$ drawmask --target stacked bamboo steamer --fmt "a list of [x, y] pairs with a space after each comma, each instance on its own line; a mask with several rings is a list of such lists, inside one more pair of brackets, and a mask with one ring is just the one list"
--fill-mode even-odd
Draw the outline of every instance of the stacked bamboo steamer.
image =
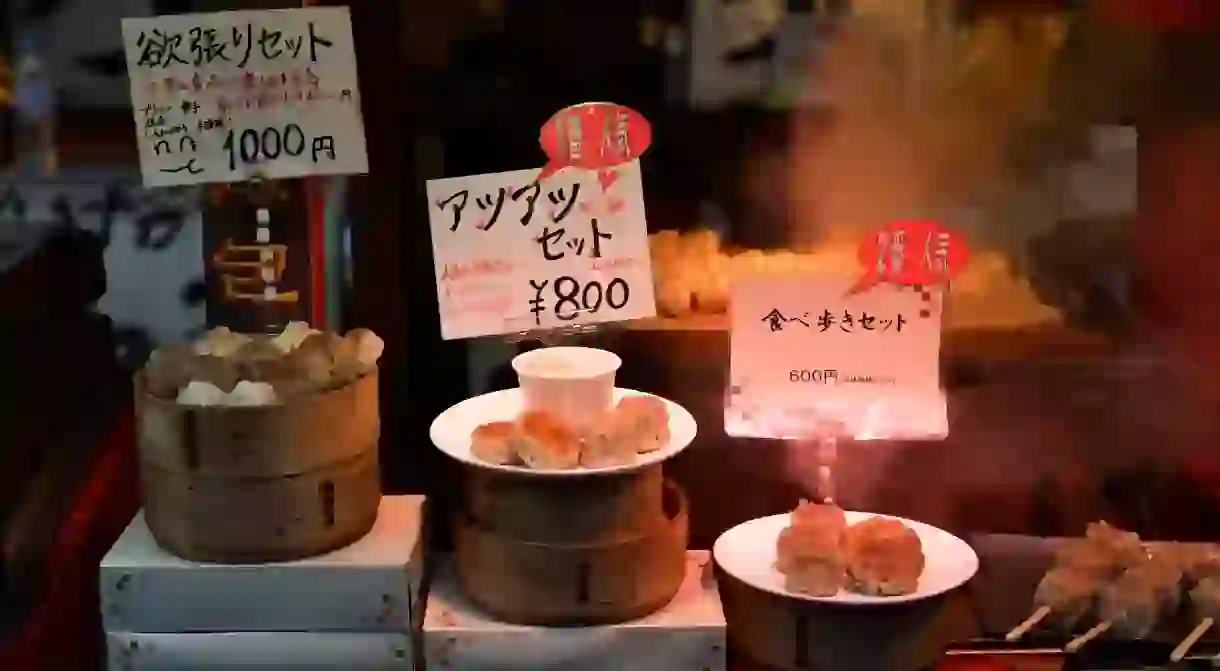
[[146, 523], [159, 544], [171, 553], [190, 560], [234, 563], [290, 560], [327, 552], [357, 541], [372, 528], [381, 496], [378, 457], [379, 423], [377, 361], [384, 347], [380, 338], [363, 328], [343, 336], [315, 331], [303, 322], [292, 322], [279, 336], [241, 335], [220, 327], [192, 345], [171, 345], [157, 350], [136, 377], [138, 444]]
[[[690, 431], [673, 433], [666, 448], [629, 463], [601, 468], [544, 469], [487, 463], [469, 453], [470, 431], [485, 422], [510, 420], [521, 412], [542, 408], [564, 418], [602, 414], [627, 391], [614, 389], [614, 373], [622, 362], [610, 352], [590, 348], [560, 347], [523, 354], [513, 362], [523, 386], [463, 401], [436, 419], [432, 428], [433, 443], [465, 465], [463, 496], [455, 527], [456, 569], [467, 596], [488, 613], [507, 623], [552, 626], [606, 624], [636, 619], [662, 608], [674, 597], [685, 575], [688, 517], [685, 494], [662, 475], [662, 461], [688, 444], [694, 436], [694, 421], [686, 411], [669, 402], [670, 416], [680, 414]], [[574, 356], [580, 369], [590, 356], [608, 364], [586, 376], [526, 374], [521, 363], [541, 352]]]
[[565, 479], [525, 479], [468, 471], [465, 492], [466, 512], [458, 518], [455, 536], [458, 575], [469, 598], [504, 622], [550, 626], [576, 626], [622, 622], [643, 617], [665, 606], [676, 594], [684, 576], [687, 539], [687, 510], [684, 496], [674, 483], [663, 481], [660, 466], [627, 475]]

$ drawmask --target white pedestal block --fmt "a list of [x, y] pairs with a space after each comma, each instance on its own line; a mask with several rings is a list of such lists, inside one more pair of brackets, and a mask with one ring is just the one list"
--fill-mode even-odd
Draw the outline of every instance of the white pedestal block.
[[[201, 564], [177, 558], [158, 548], [140, 512], [100, 564], [100, 590], [104, 629], [109, 632], [171, 633], [196, 632], [317, 632], [321, 631], [406, 632], [413, 620], [411, 609], [420, 589], [424, 543], [422, 539], [424, 496], [387, 496], [382, 499], [376, 524], [366, 537], [339, 551], [298, 561], [252, 565]], [[230, 640], [219, 636], [208, 641]]]
[[108, 671], [235, 671], [239, 670], [280, 671], [312, 670], [323, 671], [408, 671], [413, 668], [410, 635], [405, 632], [345, 633], [263, 632], [207, 633], [134, 633], [112, 632], [107, 634]]
[[582, 671], [725, 671], [726, 624], [706, 551], [688, 552], [687, 578], [671, 603], [658, 612], [636, 621], [614, 625], [577, 628], [552, 628], [503, 624], [480, 612], [462, 594], [450, 561], [439, 562], [426, 600], [423, 627], [424, 659], [429, 671], [545, 671], [575, 669]]

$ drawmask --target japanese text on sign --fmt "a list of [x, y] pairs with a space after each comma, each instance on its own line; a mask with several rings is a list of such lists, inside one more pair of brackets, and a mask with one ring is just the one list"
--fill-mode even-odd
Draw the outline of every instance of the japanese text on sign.
[[783, 330], [786, 324], [802, 326], [807, 329], [814, 329], [820, 332], [828, 332], [833, 326], [846, 333], [876, 331], [901, 333], [907, 319], [900, 313], [880, 316], [861, 311], [855, 314], [847, 310], [834, 314], [828, 309], [824, 309], [814, 317], [811, 312], [804, 312], [798, 315], [786, 316], [777, 309], [774, 308], [761, 318], [773, 332]]
[[649, 317], [655, 313], [639, 163], [633, 162], [598, 172], [569, 170], [539, 183], [536, 169], [428, 181], [427, 191], [443, 338], [450, 339]]
[[882, 282], [901, 285], [937, 284], [947, 282], [962, 271], [967, 261], [968, 253], [960, 235], [932, 221], [915, 220], [894, 222], [867, 235], [860, 244], [857, 255], [865, 272], [850, 289], [850, 294], [863, 292]]
[[940, 314], [941, 292], [933, 287], [919, 286], [911, 288], [881, 284], [862, 294], [847, 295], [854, 278], [796, 273], [747, 273], [734, 277], [730, 289], [731, 348], [730, 387], [725, 413], [726, 430], [732, 435], [778, 438], [805, 438], [828, 422], [843, 426], [847, 435], [858, 439], [943, 437], [948, 432], [944, 398], [939, 381]]
[[367, 172], [367, 155], [362, 122], [349, 11], [344, 7], [313, 8], [175, 15], [122, 20], [122, 27], [142, 169], [145, 186], [242, 181], [253, 177], [284, 178], [326, 174], [357, 174]]
[[652, 139], [651, 126], [643, 116], [629, 108], [611, 103], [586, 103], [565, 108], [554, 115], [543, 125], [539, 143], [550, 160], [539, 174], [537, 179], [542, 180], [569, 166], [593, 170], [613, 167], [637, 158], [648, 148]]

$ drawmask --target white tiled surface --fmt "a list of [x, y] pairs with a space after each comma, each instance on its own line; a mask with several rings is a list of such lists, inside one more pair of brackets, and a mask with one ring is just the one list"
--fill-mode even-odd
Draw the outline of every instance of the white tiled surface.
[[726, 626], [715, 582], [712, 578], [708, 551], [689, 551], [687, 577], [673, 601], [663, 609], [640, 620], [614, 625], [578, 628], [548, 628], [498, 623], [479, 611], [461, 593], [449, 562], [437, 562], [438, 570], [428, 594], [423, 625], [423, 649], [428, 671], [549, 671], [569, 668], [584, 671], [724, 671]]
[[378, 520], [368, 535], [348, 547], [323, 555], [298, 561], [252, 565], [199, 564], [173, 556], [157, 546], [140, 512], [101, 562], [100, 587], [104, 627], [107, 631], [173, 633], [188, 632], [407, 631], [411, 617], [412, 602], [420, 591], [423, 546], [422, 537], [424, 496], [387, 496], [382, 499]]
[[259, 632], [162, 634], [154, 633], [107, 633], [108, 671], [234, 671], [238, 670], [283, 671], [312, 670], [323, 671], [380, 671], [409, 670], [413, 668], [410, 637], [406, 632], [349, 633]]

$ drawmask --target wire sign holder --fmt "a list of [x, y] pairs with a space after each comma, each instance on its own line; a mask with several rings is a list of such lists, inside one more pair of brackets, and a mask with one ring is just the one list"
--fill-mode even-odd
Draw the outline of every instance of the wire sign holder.
[[[518, 345], [522, 343], [532, 341], [544, 346], [554, 346], [568, 343], [583, 337], [598, 334], [604, 335], [621, 329], [620, 322], [602, 322], [598, 323], [574, 324], [552, 328], [515, 330], [509, 332], [502, 336], [503, 341], [511, 345]], [[506, 326], [526, 319], [533, 320], [533, 315], [505, 319]], [[584, 309], [575, 311], [579, 314], [592, 312]]]

